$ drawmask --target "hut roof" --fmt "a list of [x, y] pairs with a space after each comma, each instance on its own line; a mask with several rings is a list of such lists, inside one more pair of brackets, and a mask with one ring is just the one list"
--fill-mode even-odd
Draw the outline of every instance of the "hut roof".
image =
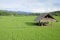
[[51, 14], [45, 13], [41, 13], [40, 16], [39, 16], [34, 20], [37, 22], [38, 22], [47, 15], [48, 15], [52, 16], [50, 17], [54, 19]]

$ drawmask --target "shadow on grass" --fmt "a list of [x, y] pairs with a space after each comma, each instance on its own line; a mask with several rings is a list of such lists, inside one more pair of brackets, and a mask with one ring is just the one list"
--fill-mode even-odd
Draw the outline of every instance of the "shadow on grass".
[[40, 26], [36, 23], [30, 22], [26, 22], [27, 25], [30, 26]]

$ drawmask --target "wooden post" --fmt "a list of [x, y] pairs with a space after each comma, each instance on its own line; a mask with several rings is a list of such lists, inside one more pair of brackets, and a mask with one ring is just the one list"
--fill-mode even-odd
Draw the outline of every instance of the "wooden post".
[[51, 28], [52, 26], [52, 21], [51, 23]]
[[40, 25], [40, 20], [39, 22], [39, 27]]

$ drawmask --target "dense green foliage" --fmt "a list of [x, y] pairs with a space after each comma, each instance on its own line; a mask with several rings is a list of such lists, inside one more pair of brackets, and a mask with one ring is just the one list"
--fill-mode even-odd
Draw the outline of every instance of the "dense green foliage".
[[[24, 16], [22, 15], [27, 16], [31, 15], [35, 16], [38, 15], [36, 16], [40, 15], [40, 13], [36, 13], [24, 12], [19, 11], [15, 12], [17, 11], [12, 11], [0, 10], [0, 16]], [[56, 16], [60, 16], [60, 11], [57, 11], [53, 12], [48, 12], [51, 14]]]
[[16, 12], [11, 11], [1, 10], [0, 11], [0, 16], [8, 16], [17, 15]]
[[51, 14], [56, 16], [60, 16], [60, 11], [56, 11], [54, 12], [50, 12]]
[[52, 23], [52, 26], [51, 24], [47, 26], [39, 26], [34, 24], [34, 18], [35, 20], [36, 16], [0, 16], [0, 40], [60, 40], [60, 21], [60, 16], [53, 16], [57, 19], [55, 20], [58, 20], [59, 22], [56, 22]]

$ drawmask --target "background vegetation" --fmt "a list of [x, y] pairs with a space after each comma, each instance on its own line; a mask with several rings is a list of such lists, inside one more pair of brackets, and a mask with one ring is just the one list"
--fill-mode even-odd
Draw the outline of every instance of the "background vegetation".
[[[16, 11], [10, 11], [4, 10], [0, 10], [0, 16], [24, 16], [22, 15], [29, 16], [29, 15], [32, 16], [30, 15], [37, 16], [41, 14], [42, 13], [34, 13], [28, 12]], [[60, 16], [60, 11], [55, 11], [53, 12], [49, 12], [51, 15]]]

